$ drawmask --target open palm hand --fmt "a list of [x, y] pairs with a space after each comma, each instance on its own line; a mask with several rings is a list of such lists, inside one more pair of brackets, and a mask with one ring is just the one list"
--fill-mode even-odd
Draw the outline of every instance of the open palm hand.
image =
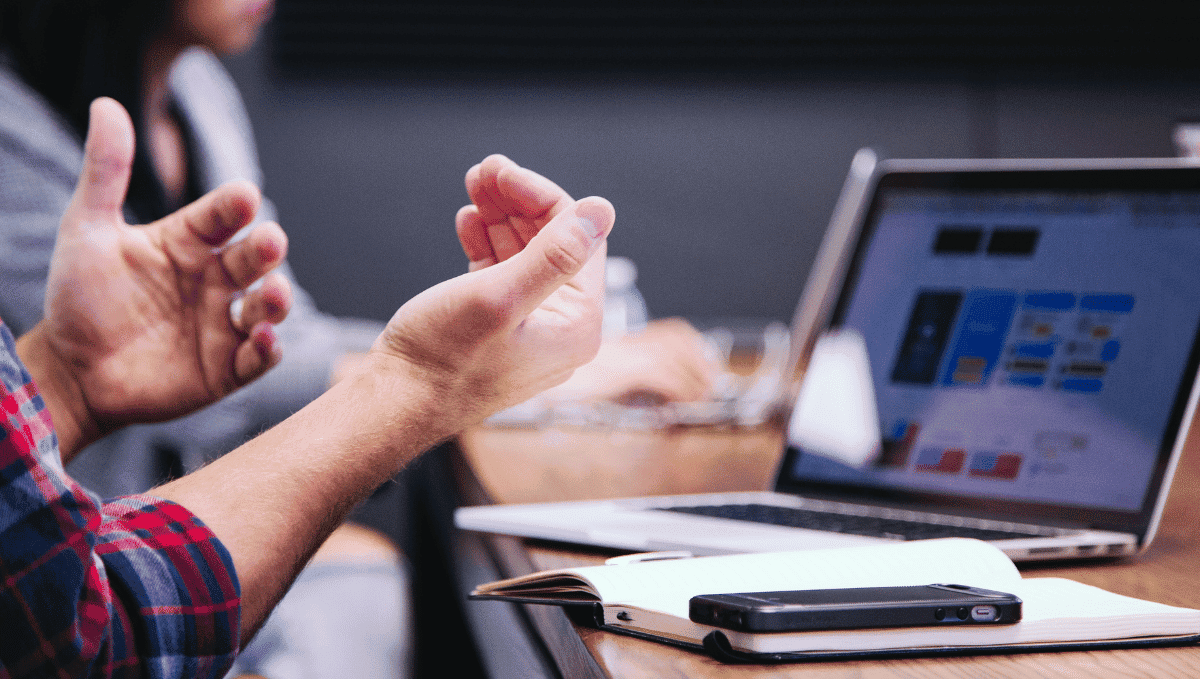
[[[279, 360], [280, 350], [271, 325], [284, 319], [292, 301], [287, 279], [272, 270], [285, 258], [287, 239], [277, 224], [263, 224], [235, 243], [226, 242], [253, 219], [260, 199], [256, 187], [246, 182], [227, 184], [167, 217], [146, 226], [128, 226], [121, 213], [133, 158], [133, 129], [127, 114], [114, 100], [102, 99], [93, 102], [83, 170], [77, 190], [62, 220], [48, 278], [44, 322], [34, 331], [42, 331], [63, 378], [72, 383], [98, 433], [131, 422], [169, 419], [205, 406], [262, 374]], [[230, 304], [240, 297], [241, 311], [231, 316]], [[261, 280], [261, 284], [248, 293], [248, 286]]]

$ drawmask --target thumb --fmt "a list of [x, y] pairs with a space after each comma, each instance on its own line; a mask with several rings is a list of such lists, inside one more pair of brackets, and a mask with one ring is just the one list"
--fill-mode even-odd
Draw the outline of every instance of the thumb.
[[581, 200], [561, 212], [541, 229], [520, 252], [494, 268], [503, 271], [515, 294], [513, 300], [520, 317], [528, 315], [556, 290], [570, 281], [587, 294], [602, 294], [604, 285], [604, 258], [594, 256], [601, 248], [615, 221], [615, 208], [604, 198], [590, 197]]
[[88, 130], [84, 151], [83, 169], [69, 208], [70, 212], [99, 213], [107, 215], [120, 214], [131, 175], [134, 149], [134, 132], [131, 119], [123, 107], [114, 100], [106, 97], [94, 100], [90, 107]]

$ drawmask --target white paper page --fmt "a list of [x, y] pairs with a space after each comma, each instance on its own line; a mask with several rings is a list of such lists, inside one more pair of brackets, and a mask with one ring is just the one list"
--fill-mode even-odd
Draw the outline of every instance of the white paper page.
[[1005, 591], [1004, 584], [1020, 581], [1020, 574], [1006, 555], [992, 545], [976, 540], [953, 538], [947, 539], [839, 549], [737, 555], [615, 566], [586, 567], [572, 570], [590, 581], [605, 603], [624, 603], [688, 618], [688, 599], [698, 594], [850, 587], [921, 585], [940, 583], [969, 585]]
[[[757, 635], [725, 631], [734, 647], [748, 651], [772, 653], [821, 650], [868, 650], [950, 646], [982, 646], [1080, 642], [1145, 637], [1200, 634], [1200, 611], [1126, 597], [1070, 580], [1055, 578], [1036, 578], [1009, 583], [1007, 591], [1023, 599], [1023, 620], [1015, 624], [935, 626], [854, 631], [808, 632]], [[710, 629], [689, 622], [688, 634], [700, 639]]]
[[[1019, 625], [1042, 640], [1050, 639], [1059, 640], [1072, 638], [1065, 635], [1090, 632], [1097, 638], [1121, 638], [1135, 636], [1200, 633], [1200, 610], [1176, 607], [1120, 595], [1070, 580], [1058, 578], [1031, 578], [1014, 585], [1011, 592], [1023, 599], [1023, 620]], [[1082, 638], [1090, 638], [1092, 634], [1084, 634]]]

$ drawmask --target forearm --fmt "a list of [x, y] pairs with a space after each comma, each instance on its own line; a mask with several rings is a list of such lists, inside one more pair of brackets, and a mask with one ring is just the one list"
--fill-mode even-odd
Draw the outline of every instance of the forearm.
[[17, 353], [36, 383], [50, 413], [58, 439], [62, 459], [64, 466], [87, 445], [96, 440], [103, 434], [91, 415], [81, 389], [70, 373], [70, 366], [63, 365], [53, 351], [46, 334], [46, 325], [43, 320], [16, 341]]
[[151, 492], [180, 504], [199, 515], [231, 553], [242, 589], [243, 639], [248, 638], [262, 622], [308, 558], [354, 506], [416, 456], [466, 424], [463, 418], [439, 408], [443, 401], [418, 378], [401, 380], [379, 367], [344, 380], [284, 422], [203, 469]]

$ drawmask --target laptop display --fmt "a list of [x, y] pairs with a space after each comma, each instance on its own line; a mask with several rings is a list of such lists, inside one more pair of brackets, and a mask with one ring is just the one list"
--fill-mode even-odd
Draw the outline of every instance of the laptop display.
[[1200, 257], [1200, 171], [1113, 170], [952, 173], [892, 172], [880, 177], [830, 322], [835, 331], [857, 333], [865, 344], [880, 423], [881, 445], [867, 466], [850, 466], [820, 452], [793, 447], [785, 461], [782, 485], [806, 492], [834, 493], [1010, 512], [1013, 518], [1058, 518], [1064, 523], [1128, 530], [1148, 523], [1197, 371], [1197, 332], [1200, 327], [1200, 282], [1194, 272]]
[[[714, 553], [833, 547], [870, 541], [960, 536], [991, 540], [1016, 561], [1132, 554], [1151, 542], [1196, 405], [1200, 340], [1200, 165], [1174, 160], [947, 160], [875, 161], [873, 153], [858, 153], [793, 321], [792, 363], [808, 369], [800, 400], [794, 407], [774, 492], [728, 493], [462, 508], [455, 515], [459, 527], [636, 550], [677, 549]], [[843, 379], [823, 368], [821, 347], [832, 339], [842, 349]], [[814, 403], [826, 407], [821, 416], [809, 417]], [[839, 441], [853, 443], [854, 454], [838, 449]], [[812, 423], [837, 431], [814, 432]]]

